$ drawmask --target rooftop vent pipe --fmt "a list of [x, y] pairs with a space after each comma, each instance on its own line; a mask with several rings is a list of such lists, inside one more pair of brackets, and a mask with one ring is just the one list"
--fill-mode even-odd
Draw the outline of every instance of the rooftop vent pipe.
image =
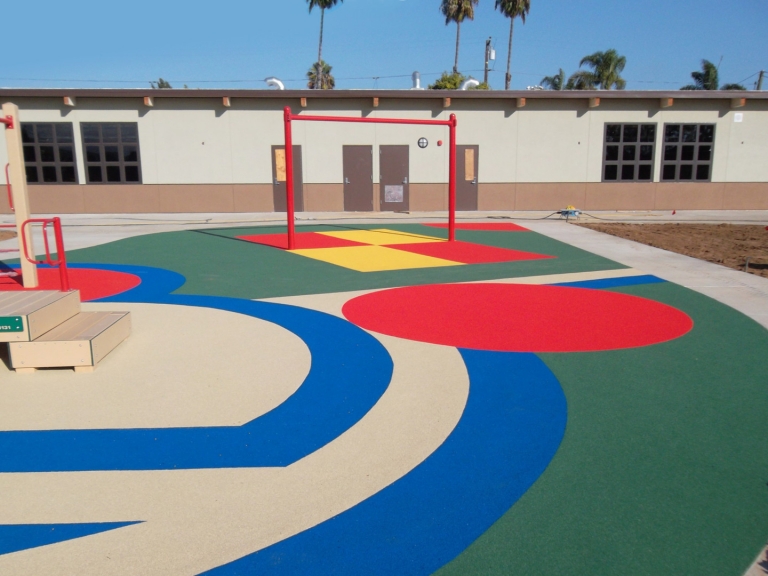
[[418, 71], [414, 71], [412, 75], [413, 85], [412, 89], [415, 90], [422, 90], [425, 89], [421, 86], [420, 81], [420, 74]]
[[279, 90], [285, 90], [285, 87], [282, 81], [275, 77], [269, 77], [265, 79], [266, 84], [269, 86], [277, 88]]
[[467, 80], [461, 85], [460, 90], [467, 90], [470, 88], [474, 88], [480, 85], [480, 83], [477, 79], [470, 78]]

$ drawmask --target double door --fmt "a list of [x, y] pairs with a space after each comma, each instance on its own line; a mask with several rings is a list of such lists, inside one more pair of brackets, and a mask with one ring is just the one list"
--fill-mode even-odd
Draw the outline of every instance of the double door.
[[[379, 147], [380, 174], [378, 203], [381, 211], [407, 211], [409, 207], [409, 147], [405, 145], [388, 145]], [[373, 211], [374, 200], [373, 163], [373, 146], [343, 146], [344, 199], [344, 211]]]

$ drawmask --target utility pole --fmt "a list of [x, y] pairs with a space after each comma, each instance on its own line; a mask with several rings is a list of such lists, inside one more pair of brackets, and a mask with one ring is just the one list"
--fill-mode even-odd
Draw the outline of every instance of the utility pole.
[[762, 89], [764, 76], [766, 72], [762, 70], [759, 72], [759, 76], [757, 81], [756, 88], [757, 91], [761, 91]]
[[489, 37], [487, 41], [486, 40], [485, 53], [484, 76], [484, 82], [487, 86], [488, 82], [489, 70], [489, 65], [491, 54], [491, 46], [492, 38]]

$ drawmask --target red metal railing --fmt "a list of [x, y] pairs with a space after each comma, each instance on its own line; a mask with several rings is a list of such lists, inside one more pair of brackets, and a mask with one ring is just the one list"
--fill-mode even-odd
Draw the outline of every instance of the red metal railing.
[[398, 119], [392, 118], [367, 118], [299, 115], [293, 114], [290, 107], [285, 107], [284, 112], [285, 142], [286, 174], [286, 195], [288, 238], [288, 249], [294, 249], [295, 245], [293, 157], [292, 136], [292, 121], [362, 123], [449, 126], [449, 218], [448, 229], [449, 241], [455, 241], [456, 176], [456, 132], [457, 122], [455, 114], [451, 114], [449, 120]]
[[[23, 222], [19, 231], [22, 237], [23, 255], [26, 260], [35, 265], [46, 264], [50, 266], [59, 268], [61, 290], [66, 292], [70, 289], [62, 231], [60, 217], [55, 217], [51, 219], [30, 219]], [[45, 259], [40, 261], [30, 258], [26, 238], [26, 227], [31, 224], [42, 224], [42, 228], [45, 250]], [[50, 251], [47, 230], [49, 224], [53, 224], [56, 246], [57, 260], [53, 260]]]
[[5, 172], [7, 187], [7, 191], [9, 206], [11, 211], [15, 213], [14, 203], [13, 205], [12, 188], [9, 172], [10, 165], [8, 162], [5, 167]]

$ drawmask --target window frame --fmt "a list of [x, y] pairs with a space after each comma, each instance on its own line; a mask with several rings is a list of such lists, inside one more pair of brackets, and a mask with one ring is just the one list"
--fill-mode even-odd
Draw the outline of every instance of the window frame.
[[[702, 123], [665, 122], [663, 126], [662, 143], [663, 150], [661, 157], [660, 182], [667, 183], [699, 183], [712, 182], [717, 124], [712, 122]], [[684, 142], [685, 127], [696, 126], [696, 142]], [[670, 125], [680, 127], [677, 142], [667, 141], [667, 129]], [[702, 126], [712, 126], [712, 137], [710, 142], [700, 140]], [[682, 150], [684, 146], [693, 146], [693, 160], [682, 160]], [[703, 146], [711, 146], [709, 160], [699, 160], [699, 149]], [[677, 146], [676, 157], [674, 161], [666, 160], [666, 150], [668, 146]], [[708, 165], [708, 179], [697, 179], [698, 167]], [[683, 165], [691, 167], [691, 179], [680, 179], [681, 169]], [[665, 166], [675, 166], [675, 178], [664, 178]]]
[[[86, 185], [143, 185], [138, 126], [138, 122], [81, 122], [80, 124]], [[104, 142], [104, 126], [117, 126], [117, 142]], [[137, 140], [125, 142], [123, 138], [123, 129], [126, 125], [134, 127]], [[127, 146], [136, 146], [136, 161], [126, 161], [124, 149]], [[118, 161], [107, 161], [105, 147], [117, 147]], [[108, 180], [108, 167], [118, 167], [120, 172], [120, 181]], [[126, 167], [137, 167], [138, 179], [130, 182], [126, 178]], [[99, 137], [99, 142], [88, 141], [90, 137], [86, 135], [86, 130], [97, 126]], [[89, 161], [88, 147], [99, 147], [99, 161]], [[102, 180], [98, 181], [91, 181], [90, 167], [100, 167]]]
[[[650, 122], [604, 122], [602, 155], [601, 182], [606, 183], [653, 183], [655, 179], [656, 153], [658, 134], [658, 123]], [[637, 126], [638, 130], [637, 139], [633, 142], [624, 142], [625, 126]], [[654, 126], [653, 140], [645, 142], [641, 140], [642, 126]], [[610, 126], [620, 126], [620, 137], [618, 141], [608, 141], [608, 131]], [[651, 160], [640, 160], [640, 147], [649, 145], [652, 147]], [[631, 160], [624, 160], [624, 146], [636, 146], [635, 158]], [[608, 160], [608, 146], [618, 146], [618, 160]], [[625, 165], [633, 167], [633, 179], [622, 179], [622, 170]], [[650, 166], [651, 173], [648, 179], [639, 179], [640, 166]], [[617, 166], [616, 179], [606, 179], [606, 166]]]
[[[80, 183], [77, 165], [76, 144], [74, 126], [72, 122], [21, 122], [21, 129], [22, 145], [24, 157], [25, 177], [29, 185], [76, 185]], [[40, 126], [51, 126], [52, 142], [41, 142], [37, 133]], [[71, 142], [59, 142], [59, 136], [56, 126], [70, 126]], [[42, 161], [41, 147], [49, 147], [53, 147], [54, 161]], [[64, 145], [70, 147], [72, 151], [72, 161], [61, 161], [61, 149]], [[46, 167], [55, 169], [56, 175], [56, 181], [45, 181], [43, 172]], [[72, 168], [74, 176], [74, 181], [64, 181], [61, 169], [65, 168]], [[30, 147], [34, 148], [35, 160], [29, 162], [26, 158], [26, 150]], [[30, 181], [28, 175], [29, 168], [35, 168], [38, 178], [34, 181]], [[33, 142], [26, 141], [25, 129], [32, 128], [33, 134]]]

